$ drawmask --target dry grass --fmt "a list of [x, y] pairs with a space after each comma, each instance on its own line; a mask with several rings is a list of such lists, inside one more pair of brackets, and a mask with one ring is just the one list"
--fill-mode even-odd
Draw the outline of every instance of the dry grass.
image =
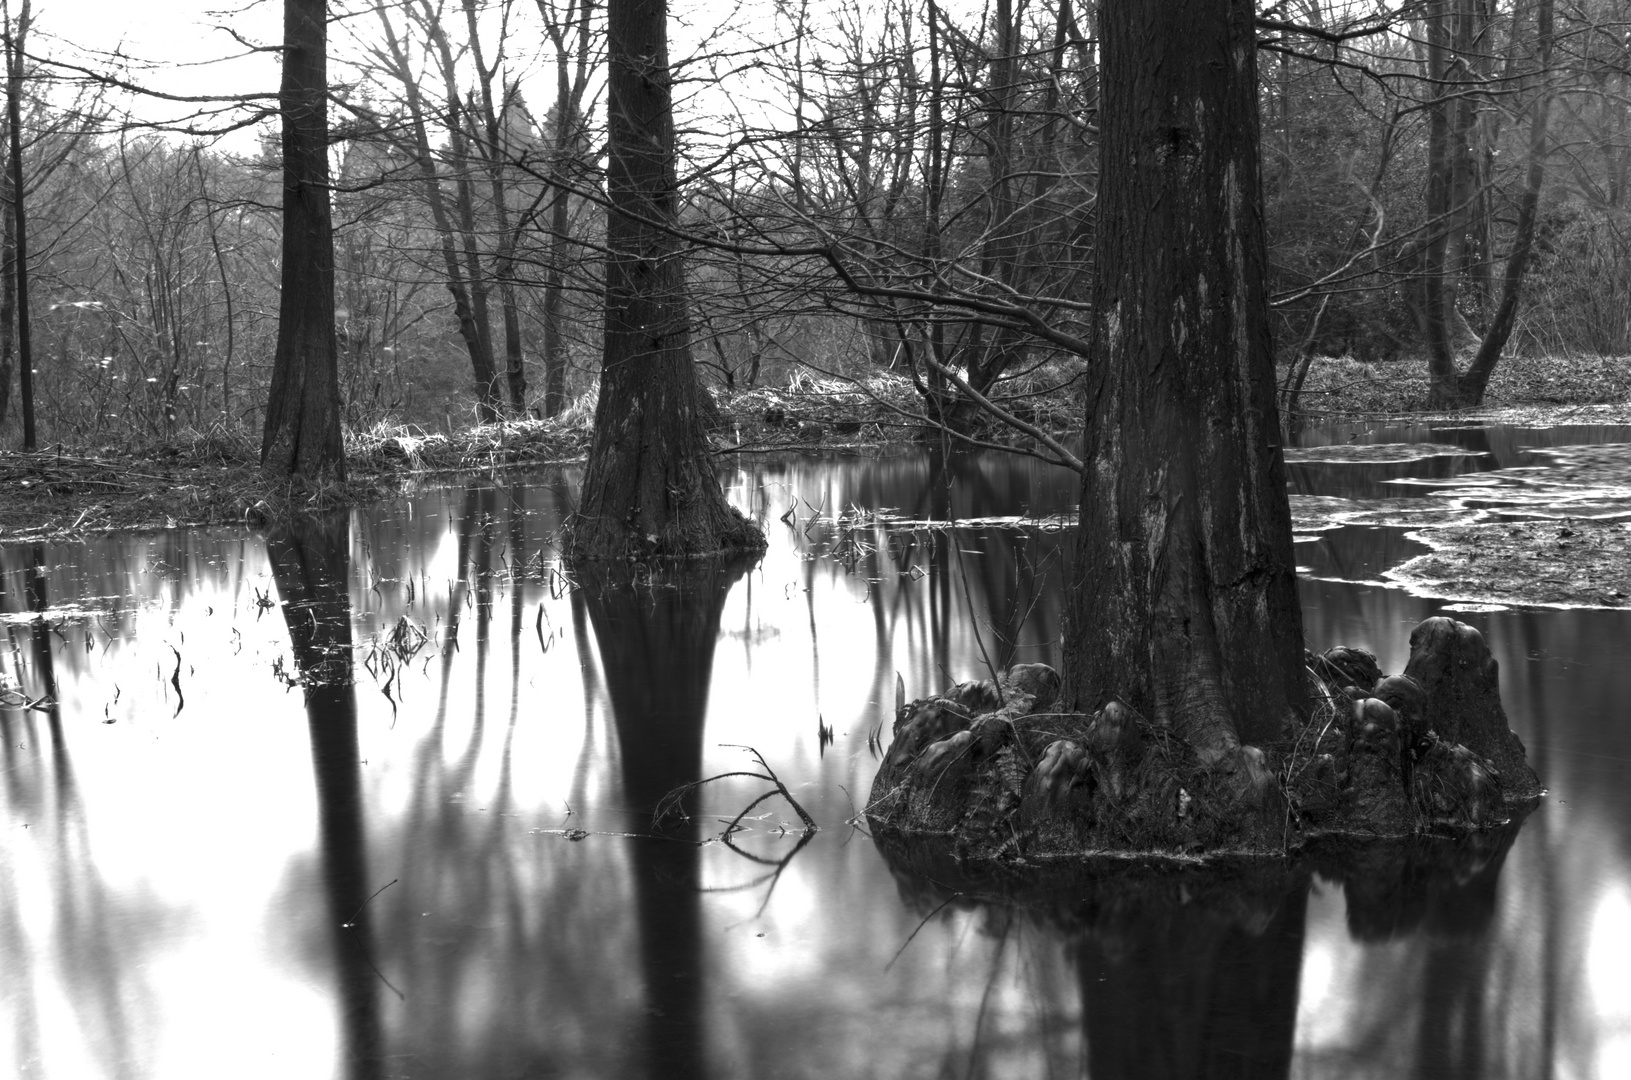
[[[1520, 405], [1582, 405], [1626, 402], [1631, 396], [1631, 357], [1567, 356], [1521, 356], [1506, 356], [1496, 368], [1486, 393], [1485, 406], [1492, 409]], [[1312, 416], [1414, 413], [1425, 410], [1429, 384], [1426, 361], [1415, 357], [1371, 364], [1345, 357], [1315, 359], [1303, 388], [1302, 403]]]
[[[0, 450], [0, 542], [59, 540], [93, 531], [211, 525], [253, 525], [294, 512], [350, 506], [389, 497], [415, 478], [463, 472], [480, 473], [580, 460], [587, 454], [598, 399], [592, 390], [571, 403], [558, 418], [479, 425], [449, 435], [402, 424], [381, 425], [347, 436], [348, 483], [292, 484], [267, 478], [259, 471], [257, 434], [218, 425], [202, 431], [185, 430], [166, 442], [50, 448], [31, 453]], [[799, 371], [783, 384], [726, 395], [719, 403], [724, 423], [712, 438], [719, 451], [878, 444], [913, 439], [921, 430], [922, 401], [907, 376], [882, 372], [857, 381]], [[1631, 358], [1513, 358], [1502, 361], [1489, 390], [1490, 406], [1542, 401], [1548, 406], [1631, 399]], [[1410, 360], [1368, 365], [1349, 359], [1320, 359], [1312, 367], [1304, 398], [1314, 416], [1411, 412], [1420, 408], [1426, 397], [1426, 365]], [[1083, 409], [1068, 366], [1053, 365], [1002, 385], [999, 401], [1032, 423], [1055, 432], [1077, 427]]]

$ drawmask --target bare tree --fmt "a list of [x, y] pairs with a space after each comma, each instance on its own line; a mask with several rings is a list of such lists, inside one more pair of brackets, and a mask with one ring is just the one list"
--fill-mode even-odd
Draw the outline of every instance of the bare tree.
[[313, 479], [345, 476], [335, 331], [334, 264], [328, 157], [327, 0], [285, 0], [283, 64], [281, 91], [283, 186], [282, 251], [278, 333], [261, 448], [262, 467], [272, 473]]
[[599, 400], [579, 511], [569, 526], [565, 549], [575, 560], [617, 560], [647, 557], [680, 557], [764, 547], [762, 532], [726, 502], [715, 475], [702, 424], [702, 392], [693, 365], [682, 247], [672, 231], [679, 213], [665, 0], [613, 0], [608, 6], [608, 199], [605, 326]]
[[[24, 0], [15, 27], [12, 22], [8, 0], [4, 8], [7, 56], [7, 122], [9, 133], [9, 163], [7, 187], [12, 209], [6, 235], [8, 283], [14, 289], [21, 396], [23, 443], [24, 449], [33, 450], [36, 444], [32, 345], [30, 321], [28, 262], [28, 236], [21, 134], [21, 100], [23, 92], [23, 48], [30, 20], [29, 0]], [[9, 347], [4, 358], [4, 394], [9, 394]]]

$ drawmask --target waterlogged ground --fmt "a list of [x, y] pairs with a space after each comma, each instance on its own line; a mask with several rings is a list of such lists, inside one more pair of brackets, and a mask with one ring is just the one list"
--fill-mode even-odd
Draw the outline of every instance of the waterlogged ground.
[[1352, 536], [1324, 537], [1323, 533], [1381, 525], [1417, 548], [1402, 560], [1392, 551], [1380, 561], [1361, 556], [1362, 574], [1374, 574], [1419, 595], [1470, 604], [1621, 608], [1631, 606], [1631, 427], [1488, 428], [1447, 425], [1383, 427], [1357, 425], [1332, 428], [1316, 436], [1334, 441], [1291, 450], [1294, 527], [1315, 553], [1309, 575], [1369, 581], [1371, 576], [1349, 577], [1354, 568], [1340, 550], [1352, 546]]
[[[631, 581], [563, 576], [551, 547], [577, 478], [570, 471], [441, 491], [273, 536], [178, 531], [0, 551], [3, 850], [0, 854], [0, 1073], [54, 1078], [325, 1077], [1146, 1075], [1616, 1077], [1631, 1067], [1631, 732], [1624, 720], [1631, 614], [1572, 592], [1554, 607], [1404, 577], [1411, 559], [1494, 543], [1447, 530], [1614, 527], [1614, 456], [1631, 431], [1357, 427], [1322, 431], [1292, 464], [1309, 642], [1372, 647], [1390, 672], [1402, 669], [1410, 626], [1444, 609], [1483, 628], [1500, 662], [1506, 707], [1551, 793], [1515, 831], [1329, 858], [1293, 873], [1251, 866], [1214, 874], [1135, 865], [1049, 883], [1006, 879], [876, 846], [856, 818], [895, 702], [1017, 660], [1056, 660], [1072, 478], [1021, 459], [904, 454], [750, 460], [724, 475], [734, 500], [765, 523], [772, 545], [762, 562]], [[715, 781], [659, 825], [651, 810], [674, 787], [728, 771], [762, 772], [751, 746], [820, 827], [813, 835], [766, 779]], [[1535, 453], [1591, 441], [1601, 449]]]

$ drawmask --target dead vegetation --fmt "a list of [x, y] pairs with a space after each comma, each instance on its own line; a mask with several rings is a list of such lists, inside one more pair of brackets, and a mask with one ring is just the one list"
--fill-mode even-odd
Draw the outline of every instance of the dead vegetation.
[[[333, 509], [387, 499], [426, 477], [491, 473], [581, 460], [587, 451], [598, 399], [591, 390], [554, 418], [516, 420], [447, 431], [384, 423], [347, 434], [348, 482], [295, 485], [266, 479], [258, 467], [258, 440], [252, 432], [217, 425], [203, 431], [185, 429], [166, 441], [79, 446], [55, 445], [30, 453], [0, 449], [0, 543], [59, 541], [99, 531], [258, 525], [296, 511]], [[856, 379], [796, 370], [784, 384], [723, 394], [719, 401], [721, 421], [710, 437], [718, 453], [808, 449], [901, 443], [920, 438], [925, 430], [923, 399], [909, 377], [887, 371]], [[1631, 422], [1631, 358], [1513, 358], [1501, 365], [1480, 418], [1600, 423]], [[1368, 365], [1346, 359], [1323, 359], [1315, 363], [1303, 396], [1311, 418], [1409, 412], [1425, 395], [1425, 367], [1410, 360]], [[1083, 409], [1069, 370], [1045, 367], [1004, 384], [996, 403], [1022, 420], [1056, 436], [1079, 428]], [[983, 421], [973, 433], [981, 444], [1017, 443], [1023, 436]], [[1509, 401], [1552, 402], [1544, 407], [1505, 405]]]
[[[1485, 405], [1464, 415], [1494, 417], [1515, 409], [1606, 406], [1619, 405], [1618, 415], [1625, 415], [1624, 404], [1631, 399], [1631, 357], [1518, 355], [1505, 357], [1494, 372], [1485, 397]], [[1298, 399], [1306, 418], [1314, 422], [1344, 417], [1423, 413], [1430, 382], [1425, 359], [1415, 357], [1368, 363], [1350, 357], [1319, 357], [1313, 362]]]

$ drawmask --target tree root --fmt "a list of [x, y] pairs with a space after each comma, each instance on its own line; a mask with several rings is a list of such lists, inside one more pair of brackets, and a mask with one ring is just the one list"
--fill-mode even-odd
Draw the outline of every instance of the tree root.
[[1284, 853], [1320, 836], [1387, 837], [1474, 830], [1506, 822], [1510, 805], [1533, 800], [1541, 788], [1499, 703], [1496, 664], [1476, 629], [1437, 617], [1415, 628], [1407, 672], [1385, 677], [1369, 652], [1340, 648], [1307, 659], [1319, 707], [1291, 724], [1281, 746], [1241, 747], [1237, 754], [1209, 764], [1186, 741], [1115, 700], [1093, 715], [1050, 711], [1058, 692], [1059, 676], [1044, 665], [1017, 666], [998, 680], [966, 683], [898, 709], [892, 742], [875, 779], [867, 814], [876, 831], [948, 840], [961, 858], [1077, 857], [1103, 853], [1208, 856], [1224, 853]]

